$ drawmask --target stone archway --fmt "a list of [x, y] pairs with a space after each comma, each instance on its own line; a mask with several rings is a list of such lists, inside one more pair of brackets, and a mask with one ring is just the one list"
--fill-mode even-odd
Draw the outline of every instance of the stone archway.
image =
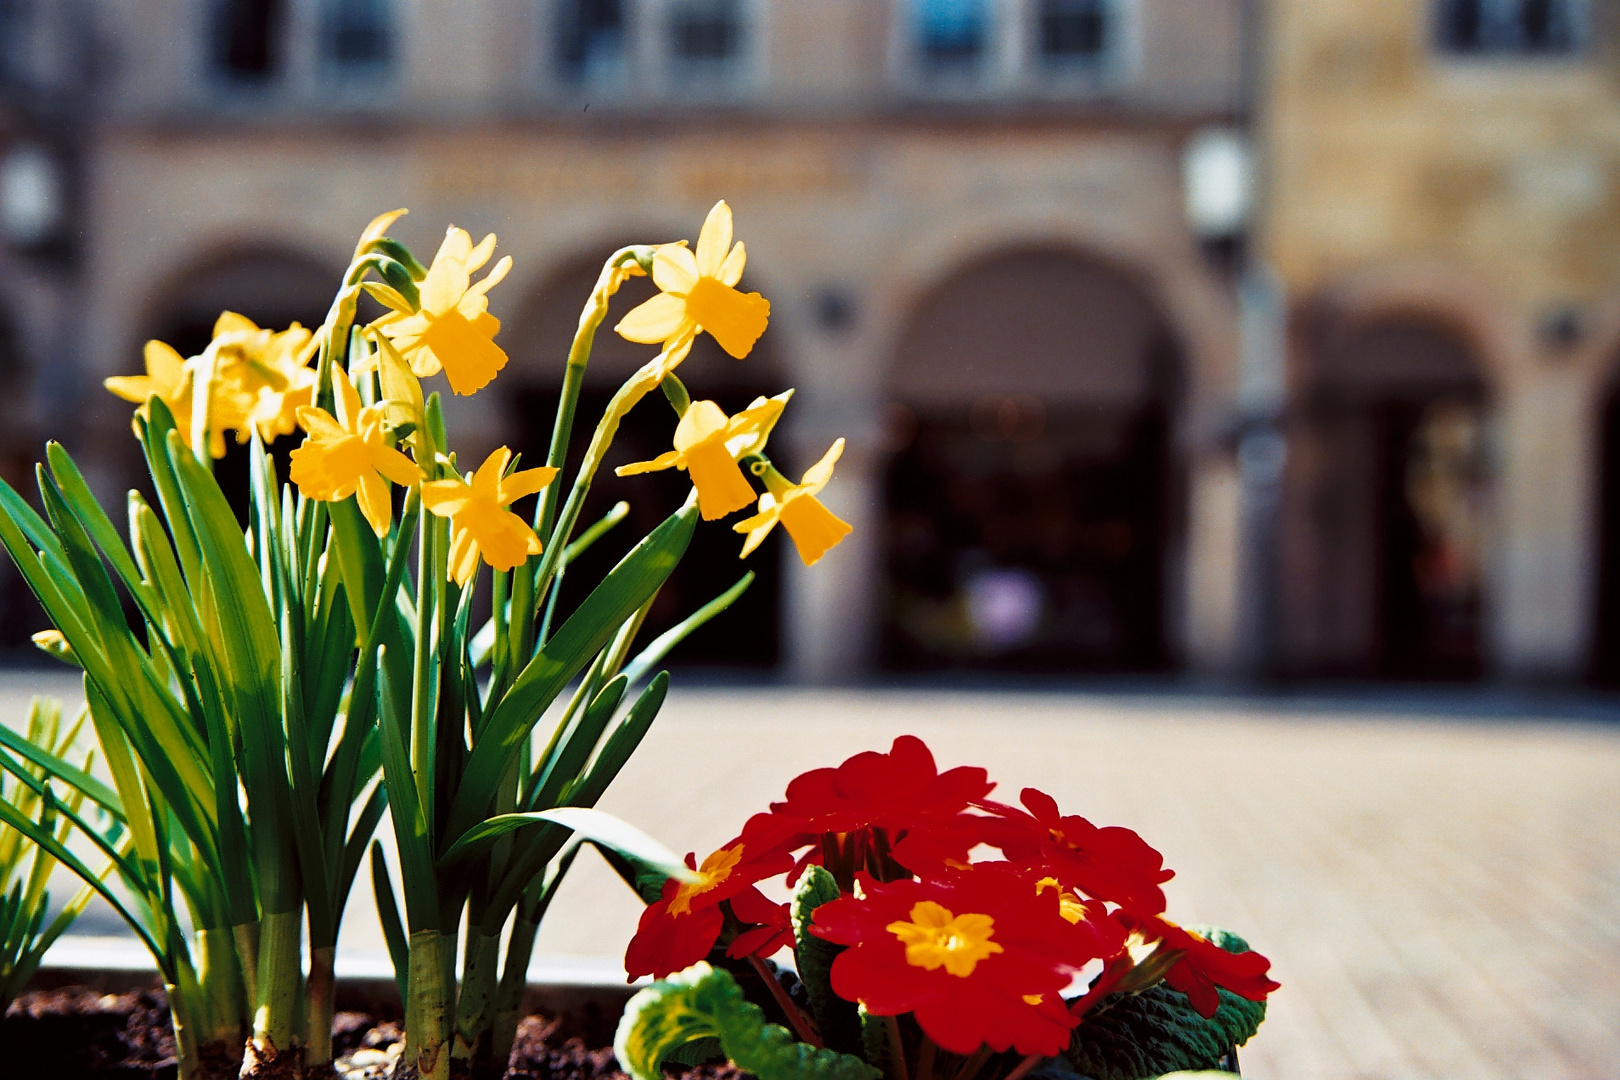
[[1029, 247], [985, 257], [958, 271], [920, 300], [900, 338], [890, 379], [892, 441], [886, 493], [889, 590], [883, 641], [883, 663], [900, 670], [940, 667], [1062, 671], [1154, 669], [1168, 664], [1166, 556], [1180, 517], [1180, 476], [1171, 441], [1181, 368], [1178, 345], [1147, 284], [1131, 273], [1067, 247]]
[[1406, 311], [1333, 325], [1314, 341], [1301, 402], [1294, 420], [1284, 513], [1283, 668], [1303, 673], [1406, 678], [1473, 678], [1484, 671], [1487, 537], [1492, 524], [1492, 480], [1487, 450], [1490, 401], [1474, 348], [1461, 331], [1425, 313]]
[[[659, 593], [642, 634], [643, 641], [669, 627], [735, 583], [748, 570], [757, 576], [751, 588], [715, 623], [697, 632], [670, 656], [673, 663], [754, 670], [774, 667], [781, 658], [781, 539], [774, 535], [744, 563], [738, 557], [742, 538], [729, 530], [733, 519], [701, 525], [682, 562]], [[583, 305], [601, 272], [600, 256], [588, 256], [565, 264], [543, 283], [501, 331], [511, 364], [493, 388], [502, 394], [509, 445], [530, 465], [545, 461], [567, 355]], [[625, 552], [686, 498], [691, 486], [684, 474], [672, 471], [622, 478], [610, 474], [615, 465], [652, 458], [668, 449], [677, 418], [660, 394], [649, 395], [625, 420], [581, 514], [582, 526], [602, 517], [620, 498], [630, 502], [631, 516], [580, 561], [575, 582], [597, 581]], [[645, 277], [626, 281], [596, 337], [570, 441], [569, 462], [561, 482], [569, 484], [598, 418], [622, 381], [655, 354], [656, 347], [627, 342], [611, 331], [618, 318], [657, 291]], [[768, 332], [745, 361], [728, 357], [707, 335], [701, 336], [677, 372], [695, 399], [713, 399], [729, 414], [747, 406], [756, 396], [777, 394], [787, 387]], [[558, 616], [584, 597], [584, 584], [564, 587]], [[790, 448], [773, 443], [773, 453], [780, 461]]]
[[[262, 327], [284, 329], [294, 321], [311, 328], [320, 326], [340, 285], [342, 271], [317, 258], [277, 246], [244, 244], [220, 250], [199, 260], [175, 276], [157, 292], [129, 352], [128, 371], [139, 371], [142, 344], [151, 338], [166, 342], [184, 357], [201, 353], [211, 340], [214, 323], [221, 312], [228, 310], [246, 316]], [[246, 520], [249, 487], [247, 447], [231, 444], [214, 471], [240, 519]], [[297, 440], [282, 438], [274, 448], [281, 476], [286, 476], [286, 457]], [[108, 396], [97, 396], [101, 409], [118, 412], [120, 426], [126, 423], [123, 403]], [[142, 474], [129, 479], [144, 487]]]

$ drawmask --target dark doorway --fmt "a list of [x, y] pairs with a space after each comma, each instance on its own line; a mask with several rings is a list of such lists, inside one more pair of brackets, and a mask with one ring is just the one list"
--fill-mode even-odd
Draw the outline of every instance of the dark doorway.
[[[743, 538], [729, 528], [740, 516], [701, 524], [683, 559], [660, 592], [639, 639], [644, 644], [753, 571], [755, 583], [730, 609], [687, 639], [669, 658], [670, 664], [744, 670], [772, 669], [780, 660], [780, 538], [774, 534], [745, 561], [738, 558]], [[612, 475], [614, 466], [653, 458], [670, 448], [677, 417], [662, 395], [654, 391], [623, 422], [580, 515], [580, 529], [601, 518], [621, 499], [630, 503], [630, 515], [573, 566], [559, 598], [558, 617], [571, 610], [631, 546], [682, 504], [691, 488], [685, 474], [672, 470], [622, 478]], [[585, 261], [556, 275], [501, 335], [513, 360], [497, 385], [508, 393], [510, 446], [523, 454], [523, 466], [543, 464], [549, 446], [566, 355], [583, 304], [595, 282], [600, 263]], [[570, 442], [567, 466], [558, 482], [570, 486], [596, 423], [622, 380], [657, 353], [655, 347], [628, 343], [610, 330], [620, 317], [657, 291], [647, 278], [627, 281], [597, 335]], [[727, 357], [707, 336], [701, 337], [678, 372], [694, 399], [713, 399], [729, 414], [787, 388], [770, 356], [768, 334], [743, 362]], [[779, 434], [771, 452], [779, 464], [801, 468], [810, 463], [792, 460]]]
[[1415, 315], [1332, 329], [1321, 341], [1308, 400], [1291, 432], [1293, 449], [1284, 518], [1284, 668], [1297, 674], [1443, 680], [1476, 678], [1483, 673], [1484, 561], [1492, 494], [1485, 392], [1467, 343], [1445, 327]]
[[892, 382], [891, 458], [886, 487], [889, 588], [882, 660], [892, 670], [956, 669], [1061, 672], [1114, 672], [1162, 669], [1171, 662], [1165, 631], [1167, 553], [1177, 526], [1177, 475], [1170, 438], [1179, 363], [1168, 328], [1143, 285], [1122, 271], [1069, 251], [1035, 249], [996, 256], [966, 268], [920, 303], [903, 339]]
[[[167, 342], [184, 358], [202, 353], [212, 339], [214, 324], [220, 313], [229, 309], [250, 319], [260, 327], [283, 330], [294, 322], [313, 329], [321, 324], [337, 288], [340, 275], [298, 255], [275, 251], [229, 254], [191, 272], [169, 291], [169, 298], [150, 320], [145, 337]], [[226, 455], [214, 464], [215, 475], [240, 520], [246, 525], [249, 496], [249, 448], [228, 435]], [[279, 439], [271, 448], [281, 480], [287, 478], [287, 457], [302, 438], [297, 434]], [[118, 424], [126, 424], [124, 402], [97, 390], [99, 407], [119, 414]], [[147, 485], [142, 468], [131, 481], [145, 492]], [[126, 368], [131, 374], [142, 370], [138, 353]], [[133, 446], [129, 458], [133, 467], [141, 466]]]
[[1047, 413], [1030, 400], [996, 402], [997, 419], [1015, 417], [1003, 426], [985, 423], [987, 408], [917, 414], [911, 443], [894, 457], [888, 478], [890, 616], [884, 658], [889, 667], [903, 670], [947, 666], [1037, 671], [1140, 670], [1162, 667], [1168, 660], [1164, 643], [1162, 562], [1166, 516], [1166, 416], [1156, 405], [1129, 416], [1068, 409]]

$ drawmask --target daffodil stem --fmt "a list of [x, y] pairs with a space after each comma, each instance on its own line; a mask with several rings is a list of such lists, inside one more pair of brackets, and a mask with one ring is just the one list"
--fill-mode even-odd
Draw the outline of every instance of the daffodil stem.
[[661, 382], [660, 387], [678, 417], [683, 417], [691, 403], [690, 395], [683, 382], [672, 372], [665, 376]]
[[749, 955], [748, 960], [784, 1013], [801, 1041], [817, 1048], [822, 1048], [825, 1044], [812, 1028], [807, 1019], [782, 986], [776, 975], [759, 955]]
[[916, 1070], [916, 1080], [934, 1080], [934, 1068], [938, 1047], [925, 1033], [920, 1040], [918, 1059]]
[[[893, 1068], [893, 1080], [908, 1080], [908, 1074], [903, 1040], [897, 1017], [892, 1015], [885, 1018], [886, 1020], [890, 1044], [890, 1057]], [[969, 1078], [959, 1075], [955, 1080], [969, 1080]]]
[[953, 1080], [973, 1080], [993, 1053], [987, 1044], [981, 1044], [965, 1062], [953, 1078]]
[[1023, 1058], [1015, 1068], [1007, 1074], [1004, 1080], [1021, 1080], [1039, 1063], [1044, 1059], [1046, 1055], [1030, 1054]]

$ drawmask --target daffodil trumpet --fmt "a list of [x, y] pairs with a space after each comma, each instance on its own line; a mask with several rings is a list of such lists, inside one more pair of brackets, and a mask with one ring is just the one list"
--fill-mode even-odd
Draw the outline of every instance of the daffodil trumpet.
[[[507, 364], [495, 307], [511, 259], [452, 225], [426, 265], [389, 232], [404, 210], [382, 214], [364, 229], [320, 327], [264, 327], [224, 312], [204, 352], [185, 358], [158, 341], [145, 347], [145, 374], [109, 379], [108, 388], [136, 405], [133, 423], [158, 501], [131, 493], [127, 540], [97, 504], [69, 454], [53, 443], [38, 476], [44, 515], [0, 484], [0, 538], [56, 627], [40, 647], [83, 670], [90, 717], [114, 783], [106, 786], [42, 750], [31, 758], [118, 821], [116, 837], [81, 815], [72, 828], [114, 861], [120, 888], [104, 891], [148, 946], [170, 992], [183, 1080], [197, 1078], [201, 1053], [241, 1054], [242, 1077], [279, 1077], [330, 1062], [336, 944], [350, 889], [368, 847], [374, 898], [408, 1014], [402, 1073], [447, 1080], [453, 1060], [472, 1077], [497, 1074], [509, 1051], [534, 937], [552, 895], [587, 841], [641, 874], [687, 879], [682, 861], [640, 832], [593, 809], [659, 713], [669, 681], [657, 665], [685, 636], [729, 608], [753, 578], [749, 575], [647, 643], [641, 639], [653, 603], [699, 526], [754, 504], [765, 442], [789, 397], [762, 398], [733, 416], [689, 395], [674, 373], [701, 333], [741, 360], [767, 328], [769, 303], [737, 289], [745, 257], [723, 203], [712, 209], [697, 243], [628, 246], [609, 257], [579, 319], [545, 462], [525, 468], [506, 447], [458, 459], [440, 395], [485, 393]], [[572, 605], [557, 587], [570, 563], [593, 545], [613, 542], [623, 509], [580, 531], [581, 509], [627, 413], [658, 386], [679, 406], [672, 451], [649, 466], [686, 470], [692, 494]], [[661, 288], [656, 303], [622, 315], [619, 332], [662, 346], [613, 395], [562, 498], [565, 461], [593, 341], [625, 279], [649, 273]], [[244, 529], [210, 468], [233, 432], [249, 454], [248, 518]], [[372, 842], [385, 808], [393, 825], [397, 862]], [[284, 478], [270, 448], [296, 439]], [[381, 318], [360, 320], [362, 295], [383, 305]], [[470, 929], [457, 980], [454, 950], [463, 923]], [[534, 731], [539, 717], [560, 714], [548, 740]], [[98, 889], [99, 877], [82, 864], [59, 860]], [[136, 625], [125, 616], [116, 589], [133, 599]], [[472, 621], [486, 601], [495, 609], [487, 626]]]

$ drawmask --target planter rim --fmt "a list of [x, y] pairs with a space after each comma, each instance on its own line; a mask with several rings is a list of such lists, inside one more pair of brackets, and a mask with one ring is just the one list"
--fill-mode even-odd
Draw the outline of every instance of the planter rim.
[[[134, 936], [67, 935], [59, 939], [45, 955], [40, 971], [99, 973], [115, 975], [156, 974], [150, 956]], [[612, 958], [546, 954], [535, 954], [527, 971], [528, 985], [629, 991], [653, 981], [645, 977], [632, 983], [626, 981], [620, 961]], [[380, 950], [340, 949], [335, 958], [335, 976], [343, 982], [392, 981], [395, 975], [387, 952]]]

